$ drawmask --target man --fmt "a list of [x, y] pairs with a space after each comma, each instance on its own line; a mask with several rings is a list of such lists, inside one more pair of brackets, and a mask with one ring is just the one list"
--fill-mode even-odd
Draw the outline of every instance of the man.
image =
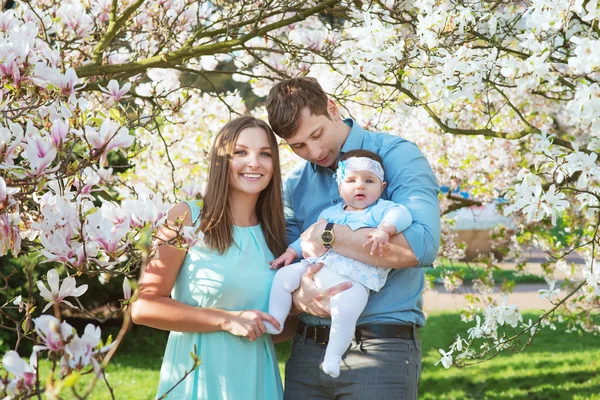
[[[424, 285], [423, 268], [432, 264], [438, 252], [440, 236], [439, 208], [437, 195], [439, 186], [426, 159], [414, 144], [393, 135], [365, 131], [352, 119], [342, 120], [336, 104], [328, 97], [315, 79], [303, 77], [283, 81], [272, 87], [267, 100], [268, 121], [276, 134], [283, 138], [295, 153], [307, 161], [289, 174], [284, 186], [284, 201], [288, 244], [301, 237], [301, 247], [294, 250], [305, 257], [320, 256], [330, 248], [343, 255], [378, 267], [393, 268], [384, 287], [378, 293], [371, 293], [368, 303], [357, 324], [356, 339], [346, 353], [338, 378], [332, 378], [319, 369], [329, 335], [329, 298], [352, 285], [348, 282], [323, 291], [316, 287], [312, 277], [322, 266], [312, 266], [303, 277], [300, 288], [294, 293], [294, 307], [302, 313], [291, 356], [286, 366], [285, 398], [289, 400], [325, 398], [360, 399], [416, 399], [421, 360], [421, 351], [416, 329], [425, 323], [422, 307], [422, 292]], [[407, 230], [390, 238], [390, 249], [382, 256], [370, 254], [370, 247], [362, 248], [371, 229], [365, 228], [354, 231], [343, 225], [328, 226], [327, 221], [316, 221], [321, 210], [342, 201], [333, 175], [340, 155], [353, 149], [366, 149], [379, 154], [383, 159], [387, 187], [381, 197], [408, 207], [414, 222]]]

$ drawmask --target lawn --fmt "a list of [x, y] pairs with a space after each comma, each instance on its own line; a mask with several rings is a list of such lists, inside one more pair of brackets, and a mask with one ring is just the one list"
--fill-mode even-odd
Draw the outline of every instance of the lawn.
[[[600, 398], [600, 338], [589, 335], [582, 335], [563, 333], [559, 327], [556, 331], [547, 329], [541, 332], [534, 344], [524, 353], [503, 355], [483, 364], [460, 369], [444, 370], [440, 365], [434, 366], [439, 357], [438, 348], [446, 349], [453, 340], [453, 332], [465, 332], [465, 326], [460, 320], [458, 312], [429, 315], [427, 326], [420, 331], [423, 348], [423, 367], [419, 390], [419, 399], [596, 399]], [[161, 358], [166, 340], [166, 333], [142, 327], [134, 327], [119, 350], [114, 360], [109, 366], [107, 373], [118, 399], [153, 399], [156, 394]], [[289, 344], [278, 345], [278, 354], [282, 374], [284, 361], [289, 353]], [[104, 399], [109, 398], [108, 390], [100, 383], [91, 398]], [[534, 318], [534, 314], [527, 314], [525, 318]], [[84, 377], [81, 381], [87, 381], [89, 377]]]
[[[452, 263], [446, 260], [442, 260], [435, 268], [426, 268], [425, 274], [432, 278], [438, 283], [442, 282], [442, 277], [448, 271], [456, 271], [462, 278], [465, 283], [470, 283], [474, 279], [482, 277], [486, 273], [486, 269], [476, 263], [472, 263], [456, 262]], [[518, 284], [521, 283], [545, 283], [544, 277], [529, 273], [518, 273], [514, 270], [502, 269], [495, 266], [492, 270], [492, 274], [495, 282], [503, 282], [504, 280], [513, 281]]]

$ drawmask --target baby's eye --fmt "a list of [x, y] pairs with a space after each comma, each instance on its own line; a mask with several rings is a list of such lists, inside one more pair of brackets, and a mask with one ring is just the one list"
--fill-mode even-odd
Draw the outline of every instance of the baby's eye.
[[371, 179], [367, 179], [366, 182], [369, 183], [373, 183], [375, 182]]

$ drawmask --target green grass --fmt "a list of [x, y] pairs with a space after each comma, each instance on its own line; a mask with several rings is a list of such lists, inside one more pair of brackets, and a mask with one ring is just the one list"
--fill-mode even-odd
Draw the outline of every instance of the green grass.
[[[484, 268], [474, 263], [466, 264], [468, 263], [442, 263], [442, 264], [433, 268], [427, 268], [425, 274], [433, 278], [435, 282], [442, 282], [442, 277], [449, 271], [456, 271], [462, 278], [464, 283], [469, 283], [474, 279], [482, 277], [487, 272]], [[522, 283], [546, 283], [542, 276], [528, 273], [518, 274], [513, 270], [507, 270], [494, 267], [492, 270], [492, 274], [495, 282], [502, 283], [504, 280], [513, 281], [517, 284]]]
[[[551, 399], [600, 399], [600, 337], [589, 335], [579, 335], [575, 333], [564, 333], [560, 326], [556, 331], [545, 329], [541, 331], [532, 345], [525, 352], [503, 354], [488, 362], [464, 368], [453, 368], [446, 370], [440, 366], [433, 366], [440, 358], [438, 348], [447, 349], [452, 340], [452, 332], [465, 331], [465, 324], [461, 322], [458, 312], [429, 315], [427, 326], [420, 331], [423, 345], [423, 367], [419, 388], [419, 399]], [[524, 314], [524, 320], [536, 318], [539, 314]]]
[[[531, 347], [523, 353], [501, 355], [488, 362], [474, 366], [445, 370], [441, 365], [433, 366], [440, 359], [438, 348], [447, 349], [455, 333], [464, 333], [468, 326], [460, 321], [459, 312], [429, 315], [427, 326], [420, 331], [423, 349], [423, 365], [419, 389], [419, 399], [555, 399], [600, 399], [600, 338], [589, 335], [565, 334], [560, 327], [555, 331], [546, 329], [541, 332]], [[128, 335], [107, 370], [108, 379], [115, 391], [117, 399], [153, 399], [156, 393], [162, 356], [166, 342], [166, 333], [142, 327], [135, 327]], [[280, 370], [284, 375], [284, 363], [290, 352], [289, 342], [277, 346]], [[104, 384], [100, 381], [90, 399], [106, 399], [110, 396]], [[82, 387], [91, 378], [85, 375], [78, 386]], [[66, 399], [72, 398], [66, 391], [60, 394]], [[525, 319], [534, 318], [536, 314], [525, 314]]]

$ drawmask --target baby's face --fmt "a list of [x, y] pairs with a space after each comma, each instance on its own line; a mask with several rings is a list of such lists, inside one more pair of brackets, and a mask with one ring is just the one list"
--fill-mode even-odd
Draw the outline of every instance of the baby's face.
[[377, 201], [386, 185], [372, 172], [364, 170], [347, 172], [346, 178], [339, 186], [339, 190], [340, 194], [350, 211], [363, 209], [371, 205]]

